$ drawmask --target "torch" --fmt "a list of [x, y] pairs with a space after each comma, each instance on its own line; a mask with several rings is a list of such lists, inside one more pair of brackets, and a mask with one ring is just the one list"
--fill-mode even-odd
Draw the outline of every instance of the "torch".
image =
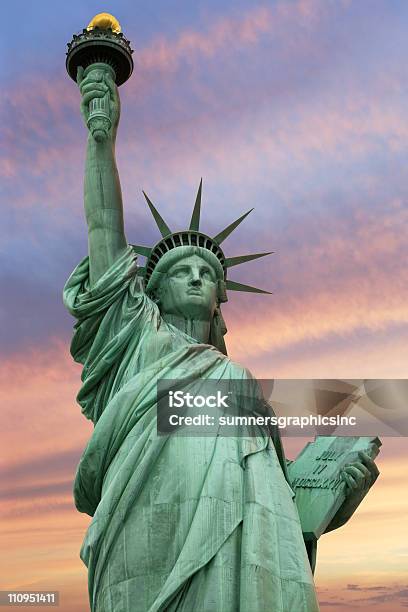
[[[93, 18], [87, 27], [78, 34], [74, 34], [72, 40], [67, 45], [66, 69], [70, 77], [76, 82], [78, 67], [84, 67], [83, 77], [91, 76], [97, 81], [103, 80], [106, 75], [110, 75], [118, 87], [126, 82], [132, 74], [133, 69], [132, 50], [129, 42], [123, 34], [119, 23], [116, 18], [107, 13], [100, 13]], [[103, 97], [92, 100], [89, 104], [88, 128], [96, 141], [100, 142], [105, 140], [111, 127], [111, 122], [109, 106], [109, 91]]]

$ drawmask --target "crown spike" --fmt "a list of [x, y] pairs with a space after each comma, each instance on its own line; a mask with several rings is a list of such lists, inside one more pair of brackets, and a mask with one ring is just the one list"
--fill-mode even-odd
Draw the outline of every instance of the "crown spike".
[[229, 225], [213, 238], [213, 240], [219, 244], [221, 244], [235, 229], [248, 215], [251, 211], [252, 213], [253, 208], [250, 209], [250, 210], [245, 213], [240, 217], [232, 223]]
[[131, 245], [134, 251], [138, 254], [144, 256], [148, 258], [150, 256], [152, 249], [152, 248], [140, 245]]
[[226, 289], [245, 292], [265, 294], [271, 294], [271, 292], [267, 291], [248, 285], [243, 284], [233, 281], [229, 280], [226, 280]]
[[201, 206], [202, 184], [202, 178], [201, 178], [198, 190], [194, 207], [190, 223], [189, 230], [199, 231], [200, 218]]
[[225, 264], [226, 268], [232, 267], [252, 260], [272, 254], [274, 252], [265, 252], [263, 253], [259, 253], [239, 256], [228, 258], [225, 259]]
[[144, 191], [143, 190], [143, 194], [145, 198], [158, 227], [162, 237], [166, 237], [168, 235], [172, 233], [170, 229]]

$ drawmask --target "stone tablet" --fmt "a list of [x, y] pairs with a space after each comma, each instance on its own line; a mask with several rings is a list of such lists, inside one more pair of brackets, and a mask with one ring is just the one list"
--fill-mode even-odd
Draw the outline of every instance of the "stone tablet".
[[296, 494], [295, 498], [305, 541], [316, 540], [323, 534], [344, 501], [346, 485], [341, 476], [341, 471], [344, 466], [359, 459], [358, 452], [363, 451], [373, 459], [378, 455], [381, 442], [378, 437], [348, 437], [316, 436], [314, 442], [309, 442], [294, 461], [288, 466], [288, 470], [292, 488]]

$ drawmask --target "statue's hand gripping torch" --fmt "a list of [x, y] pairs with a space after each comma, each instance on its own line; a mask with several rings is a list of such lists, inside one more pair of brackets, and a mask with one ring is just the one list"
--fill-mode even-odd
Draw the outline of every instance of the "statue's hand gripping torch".
[[114, 102], [116, 95], [114, 91], [115, 86], [114, 82], [115, 76], [113, 69], [108, 64], [100, 63], [90, 64], [85, 70], [78, 66], [77, 81], [82, 97], [81, 110], [88, 128], [91, 134], [97, 142], [101, 142], [107, 139], [113, 123], [117, 123], [118, 117], [113, 116], [111, 106]]
[[113, 123], [111, 100], [112, 88], [123, 84], [130, 76], [133, 69], [132, 50], [129, 42], [122, 34], [119, 22], [111, 15], [103, 13], [93, 18], [88, 27], [79, 34], [74, 36], [68, 47], [66, 66], [68, 73], [79, 85], [83, 96], [82, 109], [89, 130], [96, 141], [101, 142], [107, 139]]

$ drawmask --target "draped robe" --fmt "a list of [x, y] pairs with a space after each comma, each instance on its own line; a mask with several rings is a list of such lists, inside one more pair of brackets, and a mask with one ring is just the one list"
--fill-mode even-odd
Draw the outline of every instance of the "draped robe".
[[93, 517], [82, 546], [81, 557], [87, 568], [91, 612], [315, 612], [319, 609], [292, 491], [288, 483], [283, 451], [278, 435], [270, 436], [262, 430], [255, 437], [182, 437], [175, 434], [161, 436], [157, 434], [157, 380], [165, 378], [178, 379], [253, 380], [254, 393], [259, 393], [258, 384], [248, 371], [212, 346], [200, 343], [163, 320], [157, 307], [144, 292], [132, 248], [128, 248], [95, 284], [90, 286], [88, 257], [80, 263], [69, 278], [64, 289], [64, 303], [77, 320], [71, 346], [73, 358], [83, 364], [82, 385], [77, 398], [85, 416], [93, 421], [95, 428], [77, 469], [74, 492], [77, 509]]

